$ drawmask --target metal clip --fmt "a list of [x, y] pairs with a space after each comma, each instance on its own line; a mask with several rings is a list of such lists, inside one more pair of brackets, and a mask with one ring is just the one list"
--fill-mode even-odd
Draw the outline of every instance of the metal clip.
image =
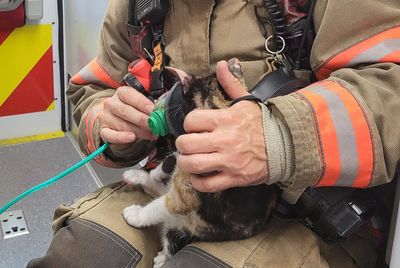
[[270, 40], [275, 37], [274, 36], [270, 36], [266, 39], [265, 43], [265, 47], [268, 53], [273, 54], [271, 55], [278, 54], [279, 54], [283, 52], [286, 47], [286, 44], [284, 38], [278, 35], [276, 37], [281, 40], [282, 45], [280, 49], [275, 51], [269, 48], [269, 44]]
[[269, 53], [273, 56], [274, 60], [285, 68], [289, 71], [292, 71], [293, 69], [293, 65], [290, 60], [290, 59], [287, 58], [283, 52], [286, 46], [285, 40], [281, 36], [277, 36], [280, 40], [282, 44], [282, 47], [279, 49], [275, 51], [270, 48], [269, 46], [269, 42], [273, 36], [271, 36], [267, 38], [265, 42], [265, 47], [268, 53]]
[[283, 54], [278, 54], [274, 55], [275, 60], [287, 70], [290, 71], [294, 70], [293, 69], [293, 65], [290, 59], [286, 57], [286, 55], [282, 53]]

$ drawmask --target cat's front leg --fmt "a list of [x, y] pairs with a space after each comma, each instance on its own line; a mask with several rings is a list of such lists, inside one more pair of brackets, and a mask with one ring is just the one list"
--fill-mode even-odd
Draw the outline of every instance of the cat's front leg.
[[156, 176], [158, 171], [159, 167], [158, 167], [150, 173], [143, 170], [135, 169], [129, 170], [124, 172], [123, 175], [124, 180], [127, 184], [140, 186], [146, 193], [153, 197], [158, 197], [166, 193], [168, 189], [168, 185], [161, 180], [163, 179]]
[[132, 185], [143, 185], [147, 183], [150, 179], [150, 174], [147, 172], [143, 170], [139, 169], [132, 169], [125, 171], [123, 174], [123, 178], [126, 183]]
[[170, 256], [166, 254], [167, 253], [163, 250], [161, 251], [159, 251], [157, 255], [154, 259], [154, 263], [153, 268], [160, 268], [165, 264], [166, 260], [170, 258]]
[[124, 172], [123, 175], [124, 181], [128, 184], [137, 185], [141, 186], [144, 191], [148, 194], [153, 197], [158, 197], [164, 194], [168, 191], [169, 187], [169, 183], [171, 176], [176, 164], [176, 157], [173, 153], [164, 159], [162, 163], [155, 168], [149, 172], [143, 170], [137, 169], [132, 169]]
[[135, 227], [144, 227], [158, 224], [163, 222], [171, 216], [171, 215], [167, 210], [165, 203], [165, 194], [143, 207], [139, 205], [133, 205], [128, 207], [123, 210], [123, 215], [127, 223]]

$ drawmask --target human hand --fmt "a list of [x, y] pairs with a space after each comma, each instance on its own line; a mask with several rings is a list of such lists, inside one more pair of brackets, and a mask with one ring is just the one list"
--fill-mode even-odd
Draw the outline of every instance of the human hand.
[[[268, 173], [266, 151], [263, 130], [261, 109], [256, 103], [248, 101], [242, 101], [226, 109], [214, 110], [194, 110], [185, 117], [184, 128], [188, 134], [179, 136], [176, 141], [177, 150], [181, 152], [177, 159], [177, 166], [181, 169], [191, 173], [190, 179], [192, 184], [199, 192], [216, 192], [235, 187], [255, 185], [260, 184], [266, 181]], [[217, 67], [217, 77], [221, 85], [230, 98], [234, 99], [249, 94], [237, 78], [232, 75], [228, 69], [226, 62], [218, 62]]]
[[114, 148], [124, 148], [137, 139], [141, 139], [154, 140], [155, 138], [150, 131], [147, 123], [148, 115], [153, 111], [154, 103], [148, 99], [142, 94], [133, 88], [125, 86], [118, 88], [113, 96], [105, 99], [93, 108], [97, 109], [99, 124], [100, 122], [100, 137], [106, 142], [110, 142]]

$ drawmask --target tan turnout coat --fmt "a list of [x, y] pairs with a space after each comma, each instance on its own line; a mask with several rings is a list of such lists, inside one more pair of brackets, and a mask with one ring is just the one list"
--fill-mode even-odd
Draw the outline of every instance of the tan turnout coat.
[[[289, 201], [294, 201], [307, 186], [339, 186], [367, 187], [388, 182], [393, 178], [400, 156], [400, 57], [400, 0], [376, 0], [318, 0], [313, 17], [317, 35], [311, 52], [311, 65], [319, 81], [297, 93], [271, 99], [267, 104], [273, 115], [283, 122], [289, 132], [290, 144], [284, 147], [293, 149], [293, 171], [289, 179], [281, 184]], [[254, 14], [254, 5], [260, 5], [260, 1], [252, 0], [188, 0], [171, 0], [172, 9], [165, 22], [166, 53], [170, 58], [169, 65], [199, 76], [208, 75], [214, 72], [217, 61], [238, 57], [242, 64], [246, 81], [250, 89], [267, 70], [266, 58], [269, 56], [264, 47], [264, 38]], [[99, 127], [91, 108], [104, 98], [112, 96], [118, 86], [122, 84], [122, 78], [134, 57], [131, 53], [126, 26], [127, 18], [127, 0], [110, 0], [99, 42], [97, 57], [87, 68], [98, 67], [103, 73], [103, 78], [88, 75], [85, 69], [71, 80], [68, 90], [69, 98], [74, 105], [74, 117], [79, 126], [79, 143], [84, 153], [90, 153], [100, 146]], [[145, 141], [138, 141], [127, 151], [109, 151], [98, 160], [105, 165], [116, 166], [130, 166], [143, 159], [152, 149], [152, 145]], [[268, 132], [268, 119], [264, 131]], [[268, 156], [268, 161], [272, 161], [272, 156]], [[280, 161], [290, 161], [284, 158]]]

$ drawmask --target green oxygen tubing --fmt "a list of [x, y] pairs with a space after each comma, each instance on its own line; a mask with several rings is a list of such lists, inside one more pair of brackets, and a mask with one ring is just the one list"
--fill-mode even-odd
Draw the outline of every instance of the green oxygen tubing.
[[107, 149], [109, 145], [108, 143], [103, 144], [101, 147], [84, 159], [74, 165], [48, 180], [41, 183], [27, 190], [16, 197], [7, 203], [7, 204], [0, 208], [0, 215], [7, 210], [12, 206], [21, 200], [30, 195], [40, 190], [53, 184], [62, 178], [78, 169], [99, 155]]

